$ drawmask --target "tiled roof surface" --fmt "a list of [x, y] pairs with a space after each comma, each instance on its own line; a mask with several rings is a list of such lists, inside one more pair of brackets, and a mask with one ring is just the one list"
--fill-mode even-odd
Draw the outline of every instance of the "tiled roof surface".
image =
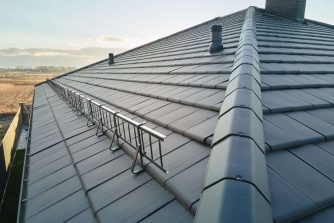
[[258, 11], [256, 18], [257, 34], [261, 72], [262, 88], [262, 101], [264, 116], [263, 124], [267, 155], [266, 155], [272, 202], [273, 212], [276, 222], [289, 221], [299, 219], [316, 212], [312, 217], [307, 217], [299, 222], [333, 222], [334, 218], [332, 208], [326, 208], [334, 205], [334, 149], [333, 145], [334, 123], [334, 111], [333, 107], [334, 93], [334, 29], [328, 26], [319, 25], [308, 21], [304, 24], [266, 14]]
[[[134, 175], [129, 171], [133, 158], [121, 150], [112, 153], [109, 149], [111, 141], [107, 136], [95, 137], [96, 127], [87, 127], [85, 117], [78, 117], [47, 83], [35, 87], [30, 146], [22, 197], [21, 222], [28, 222], [192, 222], [198, 205], [204, 207], [206, 198], [200, 200], [201, 192], [206, 188], [223, 208], [229, 206], [242, 220], [244, 211], [256, 219], [274, 218], [276, 222], [298, 221], [302, 223], [333, 221], [334, 187], [334, 116], [334, 28], [310, 22], [302, 23], [268, 14], [260, 9], [250, 8], [228, 16], [215, 19], [119, 55], [115, 57], [115, 63], [111, 65], [105, 60], [63, 76], [56, 81], [113, 109], [137, 121], [146, 121], [149, 127], [167, 136], [162, 149], [164, 164], [170, 174], [165, 174], [153, 165], [148, 164], [144, 173]], [[210, 28], [213, 24], [222, 24], [224, 50], [214, 54], [209, 54]], [[248, 200], [236, 204], [238, 194], [243, 194]], [[244, 151], [228, 150], [235, 147], [248, 149]], [[211, 207], [214, 215], [223, 212]], [[211, 151], [211, 143], [219, 148]], [[222, 218], [227, 219], [234, 215], [230, 213]], [[211, 175], [210, 168], [219, 171]], [[230, 175], [241, 172], [240, 176]]]

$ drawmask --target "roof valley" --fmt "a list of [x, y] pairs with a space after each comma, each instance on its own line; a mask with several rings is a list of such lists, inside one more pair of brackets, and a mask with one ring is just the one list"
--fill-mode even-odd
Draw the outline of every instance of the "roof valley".
[[[210, 157], [207, 168], [204, 187], [200, 200], [200, 204], [195, 217], [195, 222], [204, 222], [208, 220], [211, 222], [224, 222], [225, 220], [232, 219], [238, 223], [238, 219], [253, 219], [248, 222], [272, 222], [272, 214], [270, 193], [266, 168], [264, 137], [263, 125], [262, 123], [263, 117], [261, 97], [261, 89], [260, 70], [256, 35], [255, 12], [255, 8], [250, 7], [247, 11], [240, 37], [238, 49], [236, 53], [231, 75], [226, 89], [224, 101], [222, 105], [214, 135]], [[234, 188], [239, 188], [243, 195], [233, 193], [236, 189]], [[240, 209], [237, 213], [232, 210], [236, 208]], [[247, 202], [247, 205], [240, 206], [239, 204]], [[242, 164], [240, 164], [240, 159], [244, 159]], [[219, 170], [216, 166], [220, 166]]]

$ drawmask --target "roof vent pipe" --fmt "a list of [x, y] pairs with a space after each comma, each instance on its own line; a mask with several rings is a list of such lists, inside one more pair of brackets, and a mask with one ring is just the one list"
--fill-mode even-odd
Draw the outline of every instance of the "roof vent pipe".
[[113, 64], [114, 62], [114, 57], [113, 53], [109, 53], [109, 65]]
[[215, 53], [220, 51], [223, 50], [222, 37], [222, 26], [220, 25], [212, 25], [211, 28], [211, 42], [209, 48], [209, 52], [211, 53]]

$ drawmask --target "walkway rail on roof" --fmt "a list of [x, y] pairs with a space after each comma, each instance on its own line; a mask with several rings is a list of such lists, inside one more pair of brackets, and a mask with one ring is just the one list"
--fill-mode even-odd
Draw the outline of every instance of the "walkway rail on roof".
[[116, 111], [114, 111], [95, 101], [82, 95], [75, 91], [66, 87], [59, 83], [53, 80], [48, 80], [48, 84], [57, 92], [60, 97], [64, 99], [67, 103], [78, 116], [84, 115], [87, 119], [87, 126], [97, 124], [97, 128], [96, 135], [98, 136], [102, 135], [108, 130], [112, 132], [113, 134], [110, 150], [114, 151], [120, 148], [120, 139], [121, 139], [132, 148], [136, 150], [131, 171], [135, 174], [143, 171], [145, 167], [143, 157], [167, 174], [169, 172], [164, 168], [162, 156], [162, 148], [161, 144], [166, 136], [145, 126], [144, 127], [145, 122], [139, 123], [123, 115]]

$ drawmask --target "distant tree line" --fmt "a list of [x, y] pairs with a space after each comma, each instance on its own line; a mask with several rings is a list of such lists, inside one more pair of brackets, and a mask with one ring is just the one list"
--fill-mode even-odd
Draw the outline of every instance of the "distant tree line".
[[77, 68], [73, 67], [55, 66], [44, 66], [30, 67], [18, 66], [14, 68], [0, 68], [0, 72], [17, 72], [36, 73], [63, 73], [68, 72]]

